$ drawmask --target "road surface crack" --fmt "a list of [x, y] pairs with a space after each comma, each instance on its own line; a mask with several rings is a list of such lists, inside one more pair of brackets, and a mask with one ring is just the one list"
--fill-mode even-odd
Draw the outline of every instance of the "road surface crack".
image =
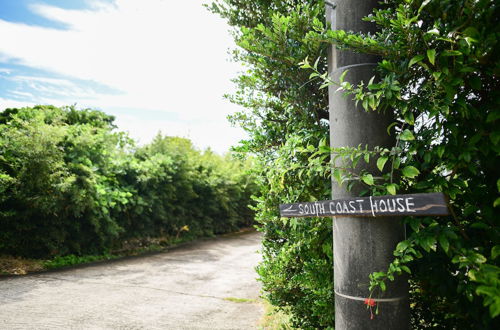
[[44, 276], [40, 278], [51, 280], [71, 282], [71, 283], [100, 285], [111, 286], [123, 287], [128, 288], [136, 288], [154, 290], [166, 292], [176, 294], [194, 297], [207, 298], [222, 300], [227, 301], [227, 297], [222, 297], [210, 295], [195, 294], [178, 291], [160, 288], [144, 286], [130, 284], [110, 283], [97, 282], [93, 281], [79, 280], [75, 281], [75, 280], [59, 277], [49, 276]]

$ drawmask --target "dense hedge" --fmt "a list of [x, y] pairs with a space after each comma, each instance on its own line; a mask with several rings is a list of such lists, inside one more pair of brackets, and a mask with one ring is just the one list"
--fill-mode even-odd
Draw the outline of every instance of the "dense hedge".
[[230, 232], [252, 224], [253, 213], [248, 206], [257, 186], [247, 173], [251, 161], [236, 160], [232, 155], [220, 156], [210, 151], [201, 152], [195, 149], [188, 139], [158, 135], [150, 145], [138, 147], [124, 133], [116, 132], [112, 117], [95, 110], [78, 110], [72, 107], [37, 106], [33, 108], [7, 109], [0, 113], [0, 253], [41, 258], [71, 254], [100, 254], [119, 247], [125, 240], [150, 237], [161, 237], [167, 239], [200, 237]]

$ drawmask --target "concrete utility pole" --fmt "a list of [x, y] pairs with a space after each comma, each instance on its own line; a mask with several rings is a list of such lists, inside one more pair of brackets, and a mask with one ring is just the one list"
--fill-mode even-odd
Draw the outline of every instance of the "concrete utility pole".
[[[394, 282], [389, 282], [385, 292], [376, 291], [373, 296], [379, 308], [379, 314], [370, 320], [370, 313], [363, 301], [369, 296], [369, 274], [378, 271], [385, 271], [393, 258], [393, 251], [397, 243], [404, 239], [404, 229], [399, 218], [380, 217], [374, 218], [337, 217], [333, 220], [335, 311], [335, 330], [369, 329], [400, 330], [409, 328], [409, 314], [408, 285], [406, 279], [401, 277]], [[345, 97], [341, 91], [336, 92], [337, 86], [331, 86], [329, 90], [330, 140], [332, 147], [367, 145], [371, 148], [377, 145], [382, 146], [394, 146], [394, 140], [387, 134], [386, 130], [391, 121], [390, 116], [372, 112], [366, 113], [361, 106], [356, 107], [351, 96]], [[377, 4], [378, 0], [327, 0], [327, 19], [333, 29], [358, 32], [374, 32], [375, 25], [362, 21], [362, 17], [367, 16]], [[336, 82], [345, 70], [349, 70], [344, 79], [355, 85], [361, 81], [368, 82], [373, 75], [377, 57], [337, 50], [331, 46], [328, 66], [331, 78]], [[360, 187], [355, 187], [351, 192], [346, 190], [345, 185], [341, 187], [334, 181], [332, 185], [332, 199], [338, 199], [359, 196]], [[376, 165], [368, 169], [376, 174]]]

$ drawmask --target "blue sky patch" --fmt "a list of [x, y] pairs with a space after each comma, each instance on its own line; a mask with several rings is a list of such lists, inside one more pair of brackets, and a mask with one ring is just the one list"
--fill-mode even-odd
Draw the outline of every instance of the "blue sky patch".
[[[0, 0], [0, 19], [10, 22], [19, 23], [56, 29], [64, 29], [68, 27], [63, 23], [50, 20], [38, 14], [33, 10], [33, 6], [41, 4], [67, 9], [87, 9], [91, 8], [89, 1], [79, 0], [42, 0], [38, 1], [34, 0]], [[113, 2], [108, 0], [104, 2]]]
[[237, 111], [236, 106], [223, 99], [222, 95], [232, 91], [231, 80], [242, 67], [227, 60], [227, 51], [233, 43], [225, 22], [202, 6], [206, 0], [35, 0], [0, 0], [0, 111], [9, 107], [22, 107], [36, 104], [75, 105], [79, 108], [99, 109], [115, 116], [119, 128], [130, 132], [131, 136], [143, 142], [149, 141], [160, 131], [169, 135], [190, 137], [196, 145], [222, 151], [244, 137], [242, 130], [233, 128], [226, 120], [228, 114]]
[[70, 77], [39, 69], [16, 64], [0, 64], [0, 98], [10, 99], [21, 102], [32, 102], [37, 99], [56, 99], [72, 103], [77, 98], [87, 95], [97, 94], [118, 95], [122, 94], [123, 92], [100, 83], [94, 81], [86, 80]]

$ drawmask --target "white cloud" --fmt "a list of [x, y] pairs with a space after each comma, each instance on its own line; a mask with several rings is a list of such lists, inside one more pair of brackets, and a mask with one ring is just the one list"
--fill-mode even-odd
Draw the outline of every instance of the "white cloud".
[[[79, 100], [85, 103], [90, 103], [94, 102], [98, 104], [102, 102], [98, 99], [107, 97], [107, 95], [102, 93], [97, 93], [94, 89], [84, 85], [80, 85], [67, 79], [52, 78], [35, 76], [15, 75], [3, 78], [8, 81], [15, 82], [18, 86], [16, 90], [8, 92], [14, 94], [27, 96], [34, 102], [43, 103], [47, 103], [46, 99], [51, 100], [55, 98], [53, 105], [60, 104], [74, 103], [75, 100]], [[36, 95], [23, 91], [25, 87]]]
[[1, 98], [0, 96], [0, 109], [5, 110], [3, 109], [10, 108], [15, 108], [30, 107], [35, 105], [34, 103], [26, 102], [22, 102], [10, 99]]
[[[224, 117], [239, 108], [222, 99], [222, 95], [233, 89], [230, 79], [235, 77], [237, 71], [241, 69], [237, 64], [228, 62], [227, 48], [232, 47], [232, 40], [223, 21], [218, 17], [208, 12], [201, 4], [207, 1], [117, 0], [112, 6], [94, 2], [91, 10], [69, 10], [38, 4], [32, 6], [33, 10], [47, 18], [68, 24], [69, 30], [58, 30], [32, 26], [0, 20], [0, 56], [31, 67], [47, 70], [65, 76], [88, 80], [111, 87], [122, 93], [113, 95], [74, 86], [65, 86], [61, 94], [72, 97], [78, 104], [106, 109], [125, 107], [178, 113], [180, 120], [187, 121], [194, 120], [223, 122], [222, 133], [226, 128], [231, 131]], [[38, 88], [47, 82], [47, 94], [55, 91], [56, 83], [31, 80]]]
[[28, 97], [29, 98], [34, 98], [34, 95], [32, 93], [26, 92], [16, 91], [12, 91], [9, 93], [20, 96], [24, 98]]
[[74, 86], [74, 84], [68, 80], [62, 79], [43, 77], [28, 76], [18, 75], [19, 76], [14, 76], [10, 79], [14, 81], [33, 83], [37, 83], [35, 82], [54, 85], [65, 86], [65, 87]]
[[241, 130], [234, 128], [228, 128], [224, 123], [216, 122], [210, 122], [206, 123], [198, 122], [183, 122], [167, 120], [156, 120], [139, 118], [135, 116], [124, 115], [117, 117], [116, 122], [120, 129], [129, 132], [130, 136], [135, 139], [141, 144], [149, 141], [160, 132], [164, 135], [189, 138], [199, 148], [204, 149], [211, 147], [213, 151], [222, 152], [228, 150], [235, 142], [245, 138]]

